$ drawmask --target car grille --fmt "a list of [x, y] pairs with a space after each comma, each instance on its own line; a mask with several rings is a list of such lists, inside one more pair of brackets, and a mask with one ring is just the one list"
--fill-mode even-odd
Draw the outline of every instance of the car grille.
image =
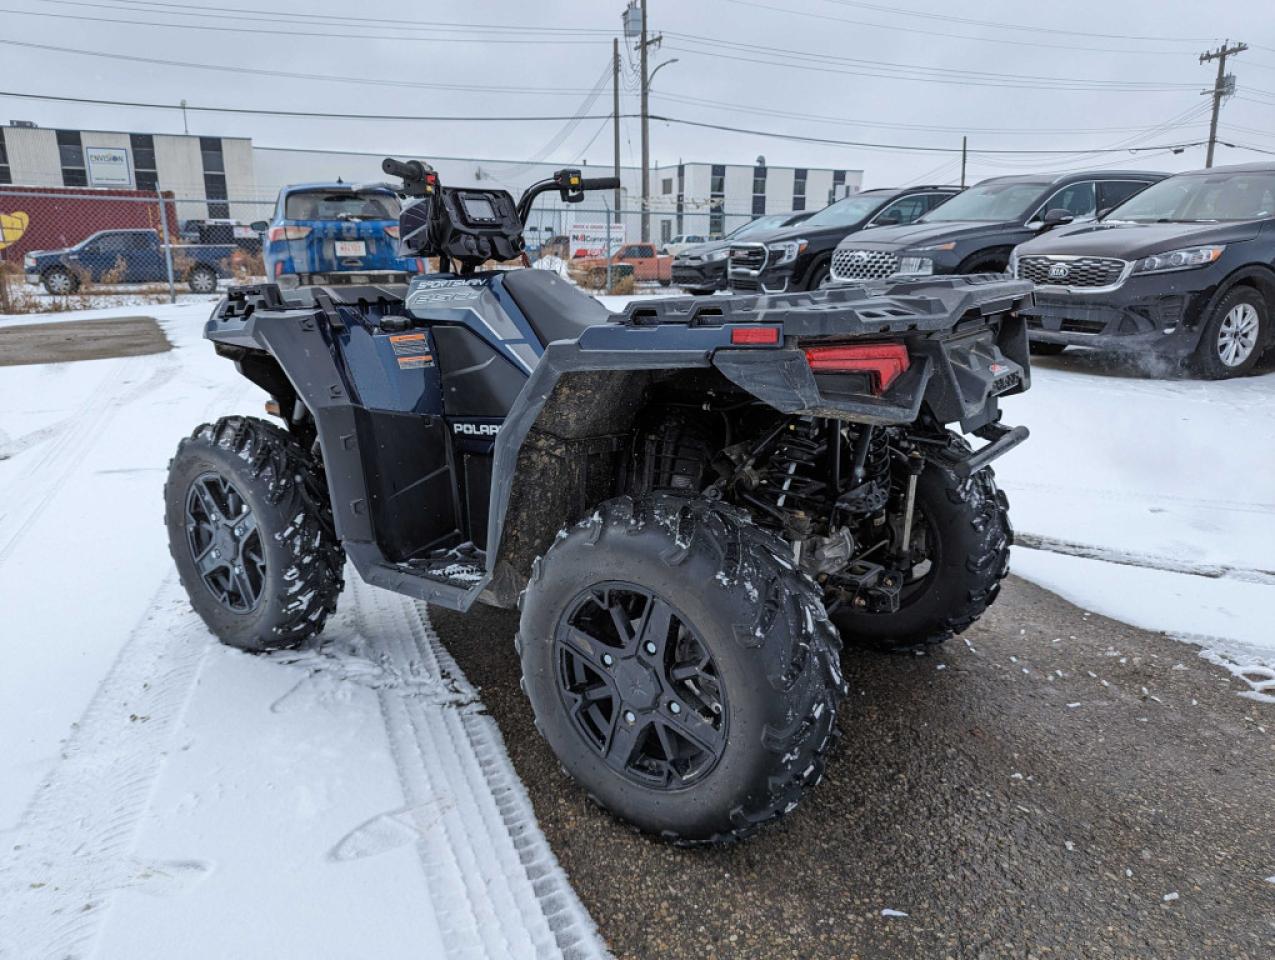
[[1025, 256], [1018, 259], [1017, 277], [1042, 285], [1057, 285], [1075, 288], [1090, 288], [1111, 286], [1118, 282], [1127, 264], [1124, 260], [1112, 258], [1082, 257], [1068, 259], [1045, 256]]
[[729, 260], [731, 271], [738, 270], [760, 271], [764, 268], [767, 258], [766, 248], [761, 244], [742, 244], [730, 246]]
[[837, 280], [869, 280], [886, 278], [896, 273], [898, 269], [898, 257], [886, 251], [855, 249], [837, 249], [833, 255], [831, 266], [831, 276]]

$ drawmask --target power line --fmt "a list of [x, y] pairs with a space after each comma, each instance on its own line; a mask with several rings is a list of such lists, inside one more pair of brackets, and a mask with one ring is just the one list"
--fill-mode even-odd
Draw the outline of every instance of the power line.
[[[1062, 78], [1040, 78], [1051, 82], [1031, 83], [1011, 75], [962, 76], [954, 80], [932, 75], [910, 76], [901, 72], [890, 73], [889, 70], [916, 70], [917, 68], [896, 66], [866, 61], [864, 70], [838, 69], [801, 62], [769, 60], [735, 54], [670, 45], [666, 48], [690, 54], [751, 63], [830, 74], [932, 83], [947, 85], [1024, 89], [1041, 89], [1062, 91], [1151, 92], [1167, 92], [1194, 88], [1194, 84], [1180, 83], [1151, 85], [1135, 81], [1124, 82], [1078, 81], [1073, 84]], [[796, 51], [774, 51], [786, 55], [801, 53]]]
[[575, 95], [590, 92], [585, 88], [561, 88], [517, 86], [494, 86], [475, 84], [379, 79], [365, 77], [293, 72], [240, 65], [200, 63], [63, 47], [46, 44], [0, 38], [0, 44], [22, 48], [170, 67], [198, 69], [236, 74], [245, 74], [286, 79], [300, 79], [310, 81], [331, 81], [379, 86], [503, 94], [531, 94], [548, 96]]
[[81, 22], [109, 23], [191, 31], [207, 31], [224, 33], [285, 36], [290, 38], [305, 37], [336, 39], [347, 42], [351, 39], [430, 43], [450, 43], [517, 44], [521, 45], [548, 44], [581, 45], [602, 43], [604, 38], [589, 39], [523, 38], [485, 37], [479, 38], [427, 36], [405, 36], [401, 34], [351, 34], [347, 32], [327, 33], [297, 29], [273, 30], [255, 27], [250, 31], [242, 27], [205, 24], [176, 24], [145, 20], [139, 20], [0, 8], [0, 13]]
[[[373, 121], [452, 122], [545, 122], [577, 119], [576, 115], [471, 116], [451, 115], [364, 114], [324, 111], [320, 112], [238, 107], [220, 107], [189, 104], [181, 105], [0, 91], [0, 97], [105, 106], [263, 116]], [[945, 153], [955, 151], [955, 147], [902, 144], [890, 144], [810, 136], [705, 122], [651, 113], [651, 119], [671, 124], [801, 142], [899, 152]], [[1007, 148], [979, 148], [970, 150], [971, 154], [997, 155], [1072, 156], [1075, 150]], [[1182, 148], [1199, 145], [1203, 140], [1185, 143], [1163, 144], [1150, 147], [1118, 148], [1097, 148], [1085, 152], [1092, 155]], [[579, 121], [608, 119], [611, 114], [578, 116]], [[621, 117], [632, 119], [636, 114], [626, 113]]]
[[1013, 24], [1002, 21], [988, 21], [937, 13], [918, 11], [855, 0], [826, 0], [835, 4], [897, 15], [908, 16], [944, 22], [957, 23], [998, 29], [1095, 38], [1162, 42], [1191, 43], [1212, 42], [1213, 38], [1190, 38], [1121, 34], [1108, 34], [1087, 30], [1072, 30], [1034, 25]]
[[740, 5], [769, 10], [787, 15], [804, 17], [864, 27], [971, 42], [981, 42], [1052, 49], [1059, 49], [1093, 53], [1179, 56], [1181, 51], [1159, 50], [1142, 50], [1057, 44], [1013, 38], [975, 36], [894, 24], [883, 24], [776, 6], [751, 0], [726, 0]]

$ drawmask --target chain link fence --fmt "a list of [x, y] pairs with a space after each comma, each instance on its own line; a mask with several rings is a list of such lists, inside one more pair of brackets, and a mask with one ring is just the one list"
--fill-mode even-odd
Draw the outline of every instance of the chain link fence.
[[[392, 255], [396, 226], [392, 219], [373, 227], [359, 226], [357, 217], [297, 228], [261, 229], [276, 213], [274, 200], [194, 197], [170, 192], [0, 185], [0, 314], [52, 312], [110, 306], [215, 298], [230, 285], [276, 279], [287, 282], [294, 273], [310, 279], [333, 274], [355, 277], [378, 268], [371, 261]], [[592, 194], [583, 204], [568, 204], [549, 198], [534, 205], [525, 230], [527, 256], [588, 288], [618, 290], [667, 287], [670, 275], [665, 246], [674, 240], [671, 250], [710, 238], [709, 227], [727, 233], [751, 219], [747, 214], [719, 212], [712, 218], [657, 211], [651, 212], [651, 241], [640, 246], [641, 214], [637, 208], [615, 210]], [[429, 268], [425, 261], [396, 259], [394, 269], [411, 272]], [[598, 263], [618, 254], [637, 261], [629, 265], [616, 262], [610, 270]]]

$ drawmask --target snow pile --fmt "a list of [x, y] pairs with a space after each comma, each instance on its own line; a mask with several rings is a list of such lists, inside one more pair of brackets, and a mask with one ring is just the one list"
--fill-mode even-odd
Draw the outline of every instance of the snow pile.
[[1085, 607], [1146, 628], [1160, 630], [1207, 648], [1211, 658], [1256, 684], [1275, 678], [1275, 631], [1267, 614], [1275, 607], [1275, 438], [1275, 373], [1226, 382], [1150, 379], [1133, 372], [1104, 370], [1094, 355], [1069, 353], [1060, 361], [1034, 367], [1032, 390], [1005, 402], [1005, 420], [1030, 426], [1032, 438], [996, 464], [998, 478], [1009, 495], [1020, 546], [1014, 548], [1012, 569]]

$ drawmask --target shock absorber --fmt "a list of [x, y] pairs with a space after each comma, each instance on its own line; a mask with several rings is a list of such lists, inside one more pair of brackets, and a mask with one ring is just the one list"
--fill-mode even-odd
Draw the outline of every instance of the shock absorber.
[[890, 459], [887, 429], [865, 425], [860, 428], [853, 445], [854, 455], [849, 487], [837, 497], [836, 503], [839, 508], [856, 515], [875, 513], [884, 508], [888, 499], [890, 484]]
[[741, 499], [775, 521], [790, 539], [799, 539], [809, 533], [813, 518], [825, 515], [830, 490], [825, 478], [828, 449], [827, 434], [820, 419], [808, 417], [792, 420], [775, 438], [769, 454], [758, 466], [748, 487], [738, 491]]

